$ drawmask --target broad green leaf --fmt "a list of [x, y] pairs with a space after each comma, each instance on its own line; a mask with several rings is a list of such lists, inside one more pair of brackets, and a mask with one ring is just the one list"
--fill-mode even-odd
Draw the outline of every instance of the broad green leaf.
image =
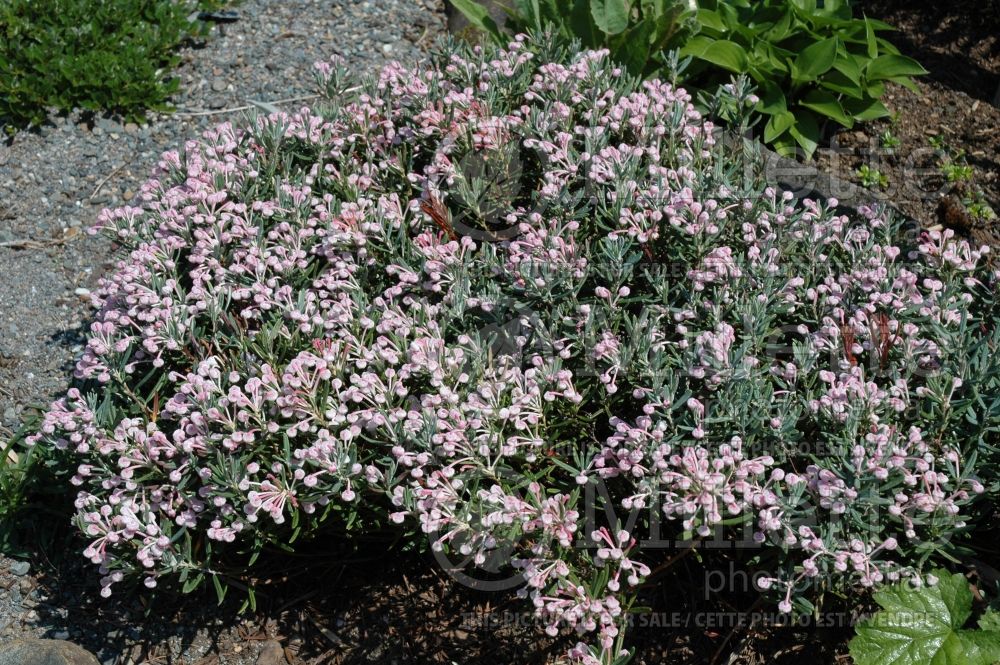
[[796, 52], [770, 43], [769, 50], [774, 58], [782, 60], [782, 70], [786, 72], [790, 72], [791, 64], [797, 54]]
[[837, 18], [846, 22], [851, 20], [853, 15], [850, 6], [849, 0], [825, 0], [824, 5], [824, 13]]
[[810, 111], [802, 110], [795, 113], [796, 122], [788, 131], [805, 153], [806, 160], [810, 160], [818, 146], [820, 135], [818, 124], [814, 115]]
[[453, 6], [476, 28], [488, 34], [496, 40], [501, 41], [503, 38], [499, 28], [484, 6], [474, 0], [450, 0]]
[[541, 2], [540, 14], [544, 20], [564, 22], [562, 19], [565, 12], [565, 2], [562, 0], [532, 0]]
[[835, 95], [829, 92], [818, 90], [810, 91], [800, 102], [801, 105], [836, 121], [847, 128], [853, 127], [853, 119], [847, 114]]
[[518, 8], [517, 13], [523, 17], [527, 17], [527, 23], [533, 29], [538, 30], [542, 29], [544, 24], [543, 19], [542, 10], [538, 0], [518, 0]]
[[735, 73], [745, 72], [748, 66], [748, 59], [746, 51], [740, 45], [728, 40], [717, 40], [706, 48], [699, 58]]
[[704, 28], [706, 27], [723, 34], [727, 31], [727, 27], [722, 17], [718, 12], [706, 9], [699, 9], [697, 13], [697, 22]]
[[787, 110], [787, 102], [781, 87], [772, 81], [764, 81], [761, 86], [760, 95], [760, 101], [758, 105], [758, 110], [764, 113], [771, 114], [776, 114]]
[[833, 65], [833, 69], [848, 78], [855, 85], [860, 86], [861, 80], [861, 68], [852, 56], [837, 57]]
[[916, 76], [928, 73], [917, 61], [905, 56], [888, 54], [880, 56], [871, 61], [865, 69], [865, 74], [869, 80], [885, 80], [900, 77]]
[[874, 98], [881, 98], [885, 93], [885, 84], [881, 81], [869, 81], [865, 87], [865, 91], [868, 96]]
[[570, 29], [575, 36], [580, 39], [584, 47], [591, 48], [595, 48], [601, 45], [601, 42], [589, 8], [589, 4], [588, 0], [574, 0], [573, 6], [569, 18], [569, 25]]
[[838, 31], [838, 36], [844, 44], [848, 44], [862, 48], [866, 48], [866, 31], [864, 22], [859, 20], [850, 20], [843, 28]]
[[898, 29], [896, 27], [890, 24], [880, 20], [871, 18], [865, 19], [871, 24], [872, 28], [876, 31], [895, 31]]
[[962, 629], [971, 614], [972, 594], [964, 575], [937, 571], [938, 585], [914, 588], [908, 583], [897, 584], [875, 593], [875, 601], [884, 609], [857, 626], [855, 638], [850, 642], [850, 653], [856, 665], [991, 665], [1000, 659], [1000, 633]]
[[838, 34], [843, 30], [851, 25], [851, 21], [836, 16], [826, 15], [818, 12], [808, 16], [807, 19], [812, 29], [815, 34]]
[[838, 40], [835, 36], [818, 42], [803, 49], [793, 63], [792, 74], [794, 80], [801, 82], [812, 80], [830, 70], [836, 61]]
[[771, 147], [773, 148], [776, 153], [784, 157], [793, 158], [797, 156], [797, 141], [789, 135], [785, 134], [774, 140]]
[[839, 71], [830, 71], [819, 81], [819, 85], [824, 88], [844, 95], [856, 99], [861, 99], [865, 96], [863, 90], [859, 84], [851, 80]]
[[739, 41], [732, 38], [737, 36], [743, 38], [744, 43], [752, 43], [757, 37], [757, 33], [755, 29], [747, 26], [740, 22], [738, 22], [729, 26], [729, 30], [732, 34], [731, 41]]
[[792, 20], [792, 14], [790, 10], [785, 12], [782, 16], [767, 32], [764, 37], [767, 42], [778, 42], [785, 38], [789, 33]]
[[913, 80], [913, 79], [908, 76], [899, 76], [897, 77], [893, 77], [888, 80], [896, 83], [914, 92], [919, 92], [919, 88]]
[[590, 0], [590, 9], [595, 23], [600, 30], [606, 34], [613, 35], [621, 33], [628, 27], [631, 4], [630, 0]]
[[667, 44], [668, 40], [684, 27], [684, 21], [694, 13], [688, 4], [672, 0], [642, 0], [642, 19], [651, 22], [653, 28], [650, 32], [651, 36], [651, 45], [654, 50], [659, 50]]
[[888, 54], [899, 55], [899, 50], [894, 44], [885, 38], [877, 37], [876, 39], [879, 49], [882, 54]]
[[773, 143], [776, 139], [787, 132], [794, 123], [795, 119], [793, 115], [787, 111], [781, 111], [771, 116], [765, 126], [764, 135], [764, 139], [765, 143], [769, 144]]
[[649, 46], [651, 37], [656, 26], [652, 20], [643, 20], [623, 34], [621, 47], [617, 51], [619, 59], [629, 71], [635, 74], [641, 74], [650, 58]]
[[870, 59], [875, 59], [878, 55], [878, 46], [876, 40], [874, 27], [871, 19], [865, 18], [864, 20], [866, 32], [866, 42], [867, 54]]
[[686, 44], [679, 49], [679, 54], [683, 57], [692, 56], [696, 58], [700, 58], [707, 48], [716, 41], [710, 37], [699, 35], [687, 40]]
[[727, 26], [732, 26], [740, 23], [739, 13], [734, 3], [730, 2], [724, 2], [720, 4], [717, 4], [715, 8], [723, 17]]
[[958, 632], [958, 641], [961, 647], [957, 650], [955, 662], [971, 665], [993, 665], [1000, 661], [1000, 634], [991, 631], [975, 630], [963, 630]]
[[756, 43], [753, 48], [748, 54], [750, 63], [750, 67], [760, 71], [766, 71], [772, 69], [771, 55], [768, 48], [768, 44], [762, 41]]

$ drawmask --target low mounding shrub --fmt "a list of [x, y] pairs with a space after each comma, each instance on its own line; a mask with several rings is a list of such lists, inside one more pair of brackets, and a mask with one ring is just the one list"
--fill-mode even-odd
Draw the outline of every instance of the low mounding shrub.
[[209, 8], [218, 3], [207, 0], [5, 0], [0, 6], [0, 127], [6, 125], [8, 131], [21, 126], [42, 124], [53, 107], [61, 111], [79, 108], [91, 111], [113, 111], [133, 120], [141, 120], [147, 110], [167, 110], [169, 96], [177, 90], [179, 80], [169, 72], [177, 63], [176, 49], [187, 39], [204, 33], [205, 23], [189, 20], [189, 16], [199, 8]]
[[692, 540], [739, 539], [772, 572], [760, 581], [784, 611], [808, 609], [819, 591], [919, 579], [924, 561], [956, 540], [982, 484], [974, 471], [1000, 410], [983, 402], [997, 387], [995, 275], [981, 265], [984, 252], [944, 231], [910, 237], [876, 209], [848, 219], [830, 202], [802, 201], [744, 176], [746, 165], [694, 109], [685, 91], [624, 75], [601, 50], [570, 54], [519, 37], [503, 50], [448, 47], [428, 69], [389, 65], [375, 78], [356, 86], [337, 63], [317, 65], [328, 100], [317, 108], [220, 127], [164, 156], [142, 193], [143, 206], [104, 211], [99, 225], [122, 245], [122, 258], [95, 295], [101, 308], [77, 370], [78, 386], [53, 405], [32, 442], [57, 449], [75, 466], [77, 521], [107, 596], [116, 583], [217, 580], [239, 552], [251, 557], [264, 543], [288, 543], [323, 529], [403, 529], [471, 579], [493, 579], [507, 561], [549, 632], [572, 627], [582, 638], [569, 657], [585, 663], [620, 663], [633, 590], [650, 571], [640, 531], [657, 514], [661, 536]]

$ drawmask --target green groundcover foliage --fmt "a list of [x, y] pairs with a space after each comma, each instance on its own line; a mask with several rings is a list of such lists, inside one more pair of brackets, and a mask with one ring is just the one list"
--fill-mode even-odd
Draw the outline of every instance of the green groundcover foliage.
[[78, 108], [119, 113], [129, 120], [141, 120], [147, 110], [169, 110], [168, 99], [177, 89], [179, 81], [171, 72], [177, 61], [176, 49], [186, 40], [204, 34], [206, 25], [194, 19], [203, 3], [189, 0], [5, 0], [0, 5], [0, 125], [9, 131], [42, 123], [52, 108], [62, 111]]

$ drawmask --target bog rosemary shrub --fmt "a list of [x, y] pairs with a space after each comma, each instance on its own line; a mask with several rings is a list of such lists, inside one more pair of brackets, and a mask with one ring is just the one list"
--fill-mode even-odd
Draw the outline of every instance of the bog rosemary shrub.
[[520, 38], [503, 50], [448, 48], [427, 69], [388, 65], [375, 79], [352, 83], [337, 62], [317, 65], [328, 101], [312, 110], [260, 117], [239, 128], [225, 124], [163, 157], [138, 206], [104, 211], [99, 225], [123, 247], [121, 259], [95, 295], [101, 307], [76, 372], [79, 385], [52, 406], [34, 440], [74, 460], [78, 527], [88, 540], [84, 554], [99, 567], [105, 596], [119, 583], [217, 579], [223, 555], [291, 541], [324, 528], [402, 529], [450, 561], [497, 571], [497, 556], [522, 578], [522, 591], [551, 632], [574, 628], [582, 637], [568, 657], [587, 663], [619, 663], [633, 590], [650, 571], [639, 531], [655, 511], [667, 536], [687, 539], [740, 538], [773, 572], [760, 581], [784, 611], [807, 607], [817, 588], [858, 588], [920, 578], [923, 561], [956, 539], [983, 484], [974, 467], [998, 422], [995, 299], [996, 276], [983, 266], [984, 249], [936, 231], [902, 244], [899, 226], [874, 209], [848, 219], [830, 202], [801, 200], [744, 176], [744, 163], [694, 109], [689, 95], [660, 81], [629, 78], [600, 51], [565, 54]]

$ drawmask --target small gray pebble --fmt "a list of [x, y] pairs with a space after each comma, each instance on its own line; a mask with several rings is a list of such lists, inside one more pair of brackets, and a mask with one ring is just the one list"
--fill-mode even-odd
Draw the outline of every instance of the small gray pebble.
[[16, 576], [22, 576], [27, 575], [30, 571], [30, 563], [26, 561], [15, 561], [10, 565], [9, 569], [12, 574]]
[[96, 120], [96, 125], [105, 131], [111, 133], [121, 131], [121, 125], [111, 119], [102, 117]]

